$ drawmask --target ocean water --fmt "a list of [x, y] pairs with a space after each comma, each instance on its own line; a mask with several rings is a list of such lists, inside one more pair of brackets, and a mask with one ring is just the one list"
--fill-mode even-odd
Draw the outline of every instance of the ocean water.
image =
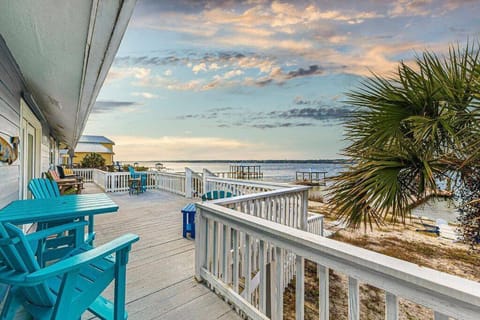
[[[274, 162], [240, 162], [231, 163], [225, 162], [162, 162], [167, 169], [176, 172], [182, 172], [187, 167], [197, 172], [202, 172], [204, 167], [205, 168], [213, 172], [225, 172], [229, 171], [230, 165], [259, 165], [263, 174], [265, 181], [280, 182], [294, 182], [296, 171], [325, 171], [327, 178], [335, 175], [345, 168], [344, 164], [329, 162], [320, 163], [314, 162], [305, 162], [300, 163], [296, 162], [284, 162], [280, 163]], [[147, 161], [137, 161], [140, 166], [144, 166], [154, 168], [157, 162]]]

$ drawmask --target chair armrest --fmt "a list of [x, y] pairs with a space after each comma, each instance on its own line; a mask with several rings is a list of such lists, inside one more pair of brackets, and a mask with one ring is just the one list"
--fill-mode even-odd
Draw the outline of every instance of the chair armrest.
[[49, 236], [71, 230], [82, 228], [84, 228], [89, 223], [86, 221], [79, 221], [81, 222], [77, 222], [69, 223], [46, 229], [29, 234], [26, 235], [27, 242], [28, 241], [33, 241], [47, 238]]
[[139, 236], [132, 234], [126, 234], [98, 247], [60, 261], [33, 273], [29, 275], [25, 278], [27, 285], [35, 285], [53, 277], [78, 269], [85, 265], [90, 263], [95, 260], [105, 257], [113, 253], [129, 248], [131, 244], [139, 240]]

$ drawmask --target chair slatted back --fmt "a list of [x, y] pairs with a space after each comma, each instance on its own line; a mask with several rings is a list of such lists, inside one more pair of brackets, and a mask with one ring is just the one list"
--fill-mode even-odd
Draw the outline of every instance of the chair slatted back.
[[52, 171], [52, 169], [47, 171], [51, 174], [50, 175], [53, 179], [53, 180], [57, 181], [61, 179], [60, 178], [56, 170], [53, 169]]
[[202, 195], [202, 201], [204, 201], [220, 199], [232, 197], [234, 196], [232, 192], [221, 190], [212, 190], [214, 191], [210, 191]]
[[129, 165], [128, 169], [132, 178], [136, 178], [137, 174], [135, 172], [134, 168], [130, 166]]
[[[0, 259], [3, 262], [5, 270], [1, 272], [10, 272], [13, 274], [27, 275], [41, 269], [35, 258], [34, 254], [23, 233], [19, 228], [10, 223], [0, 224]], [[42, 283], [34, 286], [20, 287], [20, 289], [28, 300], [28, 301], [36, 305], [50, 307], [54, 305], [55, 301], [55, 297], [49, 289], [46, 283]]]
[[48, 179], [36, 178], [38, 179], [33, 179], [29, 182], [28, 187], [32, 194], [34, 198], [39, 199], [46, 199], [51, 198], [60, 197], [60, 193], [58, 185], [55, 181]]

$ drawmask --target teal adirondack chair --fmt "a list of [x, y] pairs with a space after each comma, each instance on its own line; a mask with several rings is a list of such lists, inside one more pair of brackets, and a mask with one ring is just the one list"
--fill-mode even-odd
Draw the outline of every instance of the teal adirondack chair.
[[[45, 260], [57, 259], [65, 255], [65, 251], [73, 249], [75, 247], [75, 243], [73, 242], [74, 236], [71, 231], [68, 233], [60, 233], [55, 236], [44, 240], [41, 247], [39, 247], [40, 257], [45, 257]], [[46, 199], [60, 197], [61, 195], [57, 183], [53, 180], [40, 178], [30, 179], [28, 187], [35, 199]], [[73, 220], [62, 220], [50, 221], [38, 223], [37, 230], [42, 230], [73, 222]], [[42, 258], [38, 261], [43, 265]]]
[[202, 201], [205, 201], [214, 200], [232, 197], [234, 196], [232, 192], [221, 190], [212, 190], [214, 191], [210, 191], [202, 195]]
[[43, 199], [59, 197], [61, 196], [57, 183], [54, 180], [39, 178], [29, 180], [28, 187], [32, 194], [34, 198], [39, 199]]
[[[50, 235], [70, 229], [78, 229], [77, 235], [86, 226], [86, 222], [77, 222], [66, 225], [60, 226], [26, 235], [18, 228], [10, 223], [0, 224], [0, 282], [11, 286], [0, 315], [1, 319], [9, 320], [14, 318], [21, 305], [36, 319], [79, 319], [87, 309], [95, 315], [103, 319], [126, 320], [125, 301], [126, 266], [131, 245], [139, 239], [138, 235], [127, 234], [97, 248], [93, 248], [85, 245], [67, 255], [64, 259], [42, 268], [34, 257], [35, 248], [30, 246]], [[113, 303], [100, 295], [114, 279], [115, 281], [115, 297]]]
[[147, 174], [144, 172], [136, 172], [134, 168], [130, 166], [128, 167], [130, 174], [130, 176], [135, 179], [141, 178], [140, 179], [140, 188], [141, 192], [145, 192], [146, 191], [147, 181]]

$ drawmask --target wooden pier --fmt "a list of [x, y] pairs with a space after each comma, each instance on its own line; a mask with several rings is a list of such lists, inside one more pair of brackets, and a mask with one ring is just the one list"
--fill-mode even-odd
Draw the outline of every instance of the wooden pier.
[[296, 183], [299, 184], [303, 184], [313, 186], [325, 186], [326, 184], [326, 176], [327, 172], [325, 171], [314, 171], [311, 170], [307, 171], [296, 171]]
[[263, 179], [263, 173], [260, 165], [230, 165], [229, 172], [215, 172], [216, 175], [222, 178], [234, 179], [255, 180], [259, 180]]

